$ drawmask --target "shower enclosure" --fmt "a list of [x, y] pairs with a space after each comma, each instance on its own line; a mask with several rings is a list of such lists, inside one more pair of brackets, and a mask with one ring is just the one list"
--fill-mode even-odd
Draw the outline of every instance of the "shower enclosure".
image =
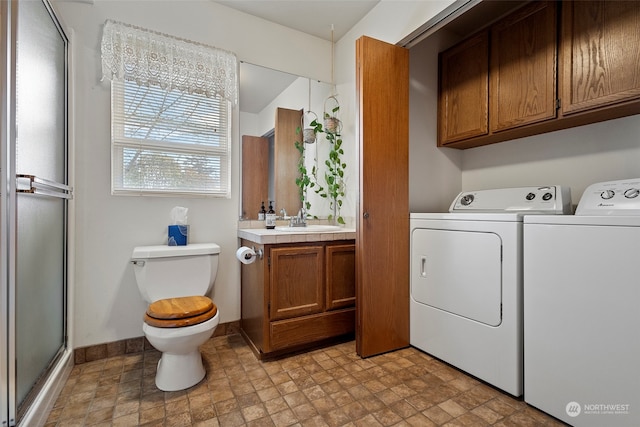
[[2, 99], [0, 168], [1, 172], [0, 203], [0, 269], [0, 377], [2, 384], [0, 391], [0, 426], [19, 425], [30, 414], [29, 410], [42, 400], [41, 394], [52, 373], [69, 353], [67, 346], [67, 234], [68, 201], [73, 195], [68, 183], [67, 153], [68, 41], [47, 0], [21, 1], [0, 1], [0, 19], [2, 80], [0, 84]]

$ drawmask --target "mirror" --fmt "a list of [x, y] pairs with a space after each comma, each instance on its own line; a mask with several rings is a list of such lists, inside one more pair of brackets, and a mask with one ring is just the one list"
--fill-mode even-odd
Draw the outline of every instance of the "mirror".
[[[273, 207], [278, 216], [296, 216], [302, 205], [299, 188], [295, 179], [300, 176], [299, 168], [300, 152], [296, 146], [296, 142], [304, 148], [304, 166], [310, 172], [315, 165], [319, 177], [323, 172], [323, 159], [328, 157], [329, 147], [320, 138], [313, 144], [303, 144], [301, 128], [308, 127], [312, 119], [322, 120], [325, 101], [331, 94], [331, 85], [326, 83], [243, 62], [240, 65], [239, 123], [241, 139], [241, 176], [242, 186], [240, 219], [257, 220], [262, 201], [268, 210], [270, 200], [274, 202]], [[311, 217], [326, 218], [331, 214], [328, 201], [308, 189], [305, 200], [310, 204], [307, 214]]]

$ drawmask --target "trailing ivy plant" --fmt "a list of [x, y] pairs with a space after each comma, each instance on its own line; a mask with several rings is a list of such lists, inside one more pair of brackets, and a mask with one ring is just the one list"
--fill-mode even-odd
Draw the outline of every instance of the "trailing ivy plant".
[[[324, 187], [317, 179], [318, 168], [314, 165], [310, 174], [305, 164], [305, 142], [295, 142], [295, 146], [301, 155], [298, 164], [299, 177], [295, 178], [299, 191], [299, 196], [304, 208], [309, 212], [311, 205], [307, 196], [308, 188], [313, 188], [315, 193], [319, 196], [329, 200], [332, 213], [328, 216], [329, 221], [334, 221], [339, 224], [345, 224], [345, 220], [340, 214], [344, 196], [344, 170], [347, 165], [340, 159], [344, 152], [342, 146], [343, 142], [340, 133], [340, 123], [336, 116], [340, 107], [336, 106], [331, 110], [331, 114], [324, 112], [325, 123], [332, 123], [331, 126], [324, 126], [315, 119], [309, 124], [317, 134], [323, 133], [330, 146], [329, 154], [324, 163], [326, 170], [324, 174]], [[299, 126], [295, 132], [299, 134], [303, 131]]]

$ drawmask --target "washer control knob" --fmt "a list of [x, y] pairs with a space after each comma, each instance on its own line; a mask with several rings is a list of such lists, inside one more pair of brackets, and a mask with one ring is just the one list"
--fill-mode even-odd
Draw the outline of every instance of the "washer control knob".
[[470, 194], [469, 194], [462, 196], [462, 197], [460, 201], [463, 206], [467, 206], [471, 204], [473, 202], [474, 198], [474, 196]]
[[635, 188], [632, 188], [625, 191], [624, 194], [625, 197], [630, 199], [638, 197], [640, 194], [640, 190]]
[[601, 193], [601, 198], [607, 200], [613, 198], [615, 194], [615, 191], [613, 190], [606, 190]]
[[552, 199], [553, 198], [553, 194], [549, 192], [548, 192], [544, 194], [542, 198], [544, 201], [548, 201]]
[[533, 193], [531, 192], [526, 195], [526, 200], [530, 201], [534, 199], [537, 196]]

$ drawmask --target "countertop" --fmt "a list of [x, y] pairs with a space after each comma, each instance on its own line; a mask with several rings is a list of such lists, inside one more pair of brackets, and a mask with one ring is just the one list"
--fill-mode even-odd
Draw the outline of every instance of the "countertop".
[[282, 231], [273, 229], [259, 228], [244, 228], [238, 229], [238, 237], [259, 244], [299, 243], [300, 242], [315, 242], [341, 240], [353, 240], [356, 236], [356, 232], [355, 228], [345, 227], [337, 231], [326, 231], [320, 232], [312, 231], [308, 231], [302, 228], [298, 231]]

